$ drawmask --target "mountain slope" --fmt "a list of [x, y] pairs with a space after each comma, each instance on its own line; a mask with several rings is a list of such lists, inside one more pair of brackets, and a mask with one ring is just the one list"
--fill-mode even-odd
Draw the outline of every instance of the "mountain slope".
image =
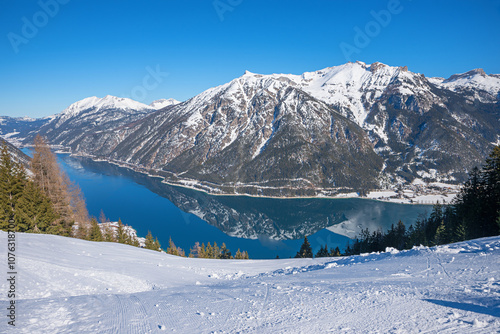
[[[182, 174], [183, 177], [231, 188], [240, 183], [250, 186], [245, 192], [262, 191], [262, 187], [277, 188], [288, 188], [287, 192], [295, 195], [317, 188], [372, 188], [377, 186], [376, 179], [382, 167], [382, 160], [376, 155], [367, 136], [359, 126], [342, 115], [332, 107], [302, 91], [290, 86], [286, 80], [260, 79], [250, 73], [225, 85], [209, 90], [186, 102], [159, 111], [139, 121], [122, 128], [97, 135], [89, 147], [81, 146], [83, 153], [93, 152], [93, 154], [110, 158], [176, 175]], [[108, 144], [116, 142], [116, 147]]]
[[[155, 110], [154, 108], [127, 98], [120, 98], [108, 95], [102, 98], [94, 97], [86, 98], [72, 104], [62, 112], [58, 114], [48, 123], [42, 126], [37, 133], [47, 138], [52, 145], [56, 145], [67, 147], [73, 150], [78, 146], [79, 142], [88, 135], [94, 133], [115, 128], [142, 118], [147, 114]], [[27, 144], [32, 142], [36, 133], [29, 133], [23, 142]]]
[[[167, 182], [191, 186], [211, 192], [277, 196], [311, 196], [355, 192], [364, 193], [373, 188], [420, 187], [428, 182], [460, 183], [466, 180], [468, 172], [482, 161], [500, 140], [500, 75], [488, 75], [479, 69], [444, 78], [427, 78], [422, 74], [410, 72], [406, 67], [394, 67], [379, 63], [368, 64], [356, 62], [298, 75], [284, 74], [261, 75], [248, 72], [226, 84], [212, 88], [182, 103], [172, 99], [154, 101], [150, 107], [131, 100], [108, 96], [102, 99], [94, 97], [77, 102], [43, 126], [39, 132], [53, 144], [68, 148], [72, 153], [104, 159], [164, 177]], [[28, 145], [36, 132], [32, 131], [23, 142]]]
[[[16, 233], [16, 239], [20, 246], [16, 251], [19, 279], [16, 283], [17, 329], [20, 333], [70, 332], [75, 333], [138, 333], [159, 332], [163, 330], [191, 333], [228, 332], [282, 333], [371, 332], [417, 332], [492, 333], [500, 329], [498, 297], [500, 292], [497, 277], [500, 267], [500, 237], [481, 239], [430, 248], [422, 247], [400, 252], [390, 249], [385, 253], [338, 258], [265, 260], [216, 260], [183, 258], [115, 243], [98, 243], [50, 235]], [[9, 304], [6, 293], [0, 297], [0, 305], [6, 309]], [[0, 331], [8, 332], [7, 320], [0, 323]], [[0, 231], [0, 241], [6, 245], [7, 233]], [[0, 284], [4, 292], [8, 290], [7, 279]]]
[[421, 179], [428, 181], [463, 182], [470, 169], [482, 161], [500, 137], [500, 106], [498, 102], [493, 103], [495, 90], [500, 86], [498, 77], [479, 71], [454, 76], [447, 80], [435, 78], [427, 79], [424, 75], [410, 72], [406, 67], [392, 67], [379, 63], [367, 64], [356, 62], [298, 75], [273, 74], [261, 75], [248, 72], [224, 85], [212, 88], [185, 102], [167, 107], [126, 126], [95, 134], [79, 146], [77, 153], [96, 156], [135, 166], [166, 177], [169, 182], [186, 184], [214, 192], [286, 196], [333, 194], [339, 192], [360, 191], [415, 182]]
[[0, 116], [0, 137], [1, 137], [16, 145], [16, 146], [20, 146], [27, 136], [31, 133], [36, 132], [43, 126], [51, 121], [55, 116], [51, 116], [37, 119], [26, 117], [16, 117]]
[[29, 167], [30, 162], [31, 158], [24, 153], [12, 144], [10, 143], [6, 140], [2, 138], [0, 138], [0, 149], [4, 145], [6, 145], [8, 151], [13, 161], [21, 163], [26, 169]]

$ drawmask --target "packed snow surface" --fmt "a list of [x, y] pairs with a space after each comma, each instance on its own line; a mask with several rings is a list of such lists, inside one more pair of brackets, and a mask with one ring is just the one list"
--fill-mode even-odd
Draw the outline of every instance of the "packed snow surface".
[[[390, 249], [386, 252], [339, 258], [266, 260], [213, 260], [182, 258], [125, 245], [110, 243], [96, 243], [57, 236], [18, 233], [16, 254], [18, 268], [16, 333], [154, 333], [164, 331], [182, 333], [328, 333], [491, 333], [500, 331], [500, 237], [487, 238], [432, 248], [418, 247], [408, 251]], [[5, 315], [0, 325], [0, 333], [12, 332]], [[3, 311], [8, 306], [7, 294], [2, 292], [0, 302]], [[1, 245], [7, 246], [7, 233], [0, 232]], [[6, 273], [6, 247], [1, 248]], [[5, 278], [2, 282], [2, 291], [8, 291]]]

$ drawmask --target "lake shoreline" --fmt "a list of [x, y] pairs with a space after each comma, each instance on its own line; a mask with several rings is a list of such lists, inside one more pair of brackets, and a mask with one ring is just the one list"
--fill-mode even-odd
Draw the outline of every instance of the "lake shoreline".
[[[107, 159], [101, 159], [86, 155], [82, 155], [65, 152], [57, 152], [61, 154], [67, 154], [73, 157], [85, 158], [97, 162], [101, 162], [110, 164], [145, 175], [149, 177], [162, 179], [162, 183], [175, 187], [179, 187], [201, 192], [207, 195], [214, 196], [227, 196], [272, 199], [286, 199], [290, 200], [297, 199], [326, 199], [330, 200], [334, 199], [355, 199], [368, 200], [389, 203], [409, 205], [435, 205], [437, 202], [447, 204], [451, 203], [457, 192], [446, 192], [439, 195], [435, 194], [418, 197], [414, 199], [404, 198], [366, 197], [361, 196], [353, 192], [335, 195], [295, 196], [284, 196], [260, 195], [245, 193], [216, 192], [210, 191], [203, 187], [198, 181], [188, 180], [176, 182], [169, 180], [165, 177], [160, 175], [151, 174], [137, 166], [133, 165], [129, 165], [122, 162], [111, 161]], [[372, 190], [369, 194], [376, 192], [396, 192], [391, 189]], [[419, 198], [432, 196], [434, 199], [425, 201]], [[257, 187], [253, 185], [242, 185], [239, 187]], [[311, 189], [315, 191], [322, 191], [325, 189]], [[288, 188], [277, 188], [280, 189], [290, 189]], [[233, 187], [234, 190], [239, 189]]]
[[[240, 188], [255, 188], [260, 190], [272, 187], [260, 187], [253, 185], [239, 185], [237, 188], [233, 186], [218, 185], [214, 184], [217, 188], [212, 188], [208, 185], [204, 185], [199, 181], [187, 179], [180, 179], [177, 182], [170, 180], [165, 176], [152, 174], [138, 166], [118, 161], [114, 161], [89, 155], [79, 154], [73, 153], [58, 146], [52, 149], [56, 149], [56, 153], [68, 155], [74, 157], [89, 159], [95, 162], [101, 162], [110, 164], [145, 175], [149, 177], [162, 179], [162, 183], [175, 187], [181, 187], [213, 196], [228, 196], [269, 199], [356, 199], [369, 200], [387, 203], [391, 203], [409, 205], [435, 205], [436, 203], [445, 204], [451, 204], [453, 200], [458, 193], [458, 185], [446, 185], [452, 187], [454, 191], [427, 194], [411, 198], [394, 197], [398, 193], [393, 189], [378, 189], [370, 191], [367, 196], [359, 196], [359, 193], [353, 191], [334, 195], [323, 194], [290, 196], [262, 195], [243, 192], [239, 193], [233, 192], [223, 192], [221, 188], [229, 188], [235, 191]], [[328, 192], [341, 190], [344, 188], [328, 189], [313, 188], [308, 190], [319, 192]], [[278, 192], [285, 189], [288, 191], [300, 189], [295, 188], [283, 188], [272, 188]], [[370, 197], [373, 193], [391, 193], [392, 196], [378, 196], [374, 195]]]

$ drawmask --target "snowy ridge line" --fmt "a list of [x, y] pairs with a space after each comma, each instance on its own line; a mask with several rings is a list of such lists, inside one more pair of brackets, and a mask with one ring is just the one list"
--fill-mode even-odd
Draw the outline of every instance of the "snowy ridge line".
[[[149, 106], [137, 104], [130, 100], [109, 96], [102, 98], [92, 97], [76, 102], [40, 128], [52, 142], [71, 147], [74, 153], [86, 153], [138, 164], [131, 169], [140, 170], [142, 163], [159, 171], [163, 168], [188, 173], [160, 173], [170, 183], [216, 194], [282, 198], [319, 197], [338, 198], [355, 198], [354, 189], [364, 194], [371, 189], [392, 189], [410, 186], [415, 179], [459, 184], [466, 180], [467, 173], [499, 139], [497, 121], [488, 115], [489, 106], [471, 106], [475, 99], [489, 104], [498, 102], [500, 75], [488, 75], [480, 69], [452, 76], [448, 79], [427, 78], [422, 74], [412, 72], [405, 66], [390, 66], [376, 62], [369, 64], [359, 61], [301, 74], [255, 74], [249, 72], [224, 84], [207, 90], [179, 104], [176, 100], [157, 100]], [[283, 133], [300, 141], [300, 149], [289, 157], [290, 179], [283, 180], [277, 172], [282, 160], [279, 148], [292, 144]], [[387, 201], [426, 204], [436, 199], [426, 195], [438, 195], [424, 184], [424, 197], [404, 195]], [[26, 131], [10, 137], [31, 140], [34, 128], [24, 124]], [[19, 126], [12, 121], [4, 133], [14, 133]], [[53, 127], [66, 116], [70, 117], [66, 123]], [[448, 196], [440, 196], [439, 200], [449, 201]]]

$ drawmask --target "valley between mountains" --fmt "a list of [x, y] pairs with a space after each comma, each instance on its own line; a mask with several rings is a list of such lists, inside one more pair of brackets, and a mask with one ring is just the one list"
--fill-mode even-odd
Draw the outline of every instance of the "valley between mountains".
[[355, 62], [298, 75], [286, 74], [259, 75], [249, 72], [223, 85], [209, 89], [186, 101], [162, 100], [147, 105], [125, 98], [109, 96], [102, 98], [92, 97], [76, 102], [60, 113], [43, 119], [0, 117], [0, 130], [3, 138], [20, 146], [31, 144], [38, 133], [46, 137], [51, 144], [73, 154], [107, 161], [163, 178], [170, 184], [187, 186], [214, 194], [240, 194], [279, 197], [322, 196], [355, 196], [388, 189], [390, 194], [404, 197], [405, 191], [424, 194], [428, 189], [439, 188], [446, 192], [466, 180], [468, 171], [480, 164], [500, 139], [500, 75], [486, 73], [480, 69], [454, 75], [447, 79], [426, 77], [402, 67]]

